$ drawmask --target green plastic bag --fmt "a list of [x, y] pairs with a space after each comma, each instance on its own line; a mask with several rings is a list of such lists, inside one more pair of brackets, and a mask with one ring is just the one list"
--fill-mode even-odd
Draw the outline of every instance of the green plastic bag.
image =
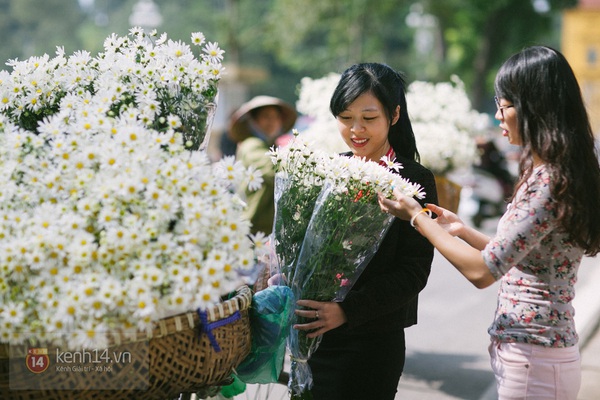
[[286, 286], [271, 286], [254, 294], [250, 311], [250, 321], [252, 341], [251, 352], [236, 369], [237, 375], [242, 382], [264, 384], [277, 382], [282, 369], [285, 355], [286, 339], [289, 332], [294, 301], [291, 289]]

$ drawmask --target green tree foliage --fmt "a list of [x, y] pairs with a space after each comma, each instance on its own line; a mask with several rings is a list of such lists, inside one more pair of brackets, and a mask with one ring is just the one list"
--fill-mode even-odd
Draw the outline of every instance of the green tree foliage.
[[410, 5], [410, 1], [382, 0], [375, 3], [368, 0], [350, 0], [346, 1], [328, 0], [275, 0], [265, 19], [265, 48], [273, 52], [279, 61], [298, 71], [307, 71], [309, 76], [318, 77], [333, 71], [340, 72], [353, 63], [369, 61], [385, 62], [401, 70], [410, 54], [411, 32], [402, 26]]
[[3, 42], [0, 48], [0, 59], [3, 65], [7, 60], [16, 58], [23, 59], [33, 55], [54, 54], [57, 46], [64, 46], [67, 51], [75, 51], [79, 44], [77, 37], [73, 33], [73, 28], [82, 23], [84, 16], [77, 4], [77, 0], [0, 0], [0, 33]]
[[444, 78], [450, 74], [458, 74], [471, 90], [472, 101], [477, 108], [483, 108], [486, 102], [493, 106], [488, 98], [493, 88], [493, 80], [497, 70], [504, 60], [527, 45], [542, 44], [560, 48], [558, 36], [560, 15], [563, 9], [576, 5], [577, 0], [550, 0], [537, 3], [549, 8], [535, 10], [535, 0], [497, 0], [493, 1], [477, 0], [427, 0], [424, 4], [428, 12], [436, 16], [442, 36], [442, 55], [440, 77]]
[[[493, 107], [489, 101], [493, 88], [493, 78], [500, 64], [511, 54], [530, 44], [544, 44], [559, 47], [558, 37], [560, 17], [562, 9], [576, 5], [577, 0], [420, 0], [382, 0], [375, 3], [367, 0], [272, 0], [273, 4], [264, 18], [264, 49], [272, 52], [279, 62], [294, 71], [303, 71], [306, 76], [318, 77], [332, 71], [339, 72], [352, 63], [368, 61], [384, 62], [407, 73], [409, 79], [416, 79], [436, 81], [448, 80], [450, 75], [456, 74], [467, 84], [475, 107], [481, 109]], [[413, 40], [421, 27], [408, 24], [409, 14], [414, 13], [416, 8], [434, 19], [436, 26], [427, 28], [434, 42], [424, 55], [418, 51]], [[548, 7], [536, 10], [534, 4]]]
[[[559, 48], [560, 16], [563, 9], [576, 5], [576, 0], [377, 0], [169, 0], [155, 0], [164, 19], [157, 31], [167, 33], [171, 39], [188, 41], [191, 32], [202, 31], [209, 40], [218, 42], [225, 51], [225, 62], [239, 67], [249, 75], [250, 94], [273, 94], [292, 102], [297, 98], [296, 86], [303, 76], [318, 78], [330, 72], [340, 72], [353, 63], [369, 61], [386, 63], [406, 73], [409, 80], [417, 79], [435, 81], [447, 80], [451, 74], [456, 74], [465, 82], [476, 108], [492, 110], [493, 105], [490, 101], [493, 78], [500, 63], [511, 54], [530, 44], [547, 44]], [[102, 49], [103, 39], [111, 33], [125, 34], [129, 28], [129, 17], [137, 0], [0, 0], [0, 34], [3, 39], [0, 55], [1, 62], [14, 58], [22, 59], [32, 55], [53, 54], [57, 45], [64, 46], [68, 53], [81, 48], [96, 53]], [[407, 18], [417, 7], [435, 19], [437, 25], [433, 31], [434, 47], [426, 52], [418, 51], [415, 40], [418, 29], [409, 23]], [[542, 13], [534, 9], [534, 3], [549, 5], [549, 9]]]

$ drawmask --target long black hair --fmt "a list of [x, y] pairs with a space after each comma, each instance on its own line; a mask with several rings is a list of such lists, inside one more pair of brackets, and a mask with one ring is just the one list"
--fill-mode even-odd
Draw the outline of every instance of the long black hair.
[[551, 174], [551, 198], [555, 201], [558, 223], [589, 256], [600, 253], [600, 197], [600, 166], [594, 144], [594, 137], [577, 80], [568, 62], [562, 54], [556, 50], [545, 46], [534, 46], [525, 49], [509, 58], [500, 69], [495, 80], [496, 95], [512, 103], [515, 107], [523, 150], [520, 162], [521, 175], [516, 187], [524, 184], [533, 172], [533, 155], [539, 157]]
[[405, 93], [406, 85], [404, 77], [387, 65], [378, 63], [362, 63], [353, 65], [343, 72], [330, 101], [330, 111], [336, 117], [361, 95], [365, 93], [370, 93], [380, 101], [390, 122], [397, 108], [400, 105], [400, 115], [397, 123], [389, 126], [388, 140], [397, 155], [419, 162], [419, 155], [412, 126], [408, 114]]

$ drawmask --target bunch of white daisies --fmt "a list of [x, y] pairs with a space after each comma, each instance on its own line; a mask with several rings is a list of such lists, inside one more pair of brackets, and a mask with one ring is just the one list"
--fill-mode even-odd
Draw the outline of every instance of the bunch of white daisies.
[[[213, 43], [203, 49], [207, 56], [198, 61], [184, 43], [167, 41], [164, 36], [152, 45], [139, 30], [132, 30], [132, 38], [108, 37], [104, 53], [94, 58], [82, 51], [67, 57], [59, 51], [55, 59], [44, 57], [11, 63], [14, 71], [0, 76], [0, 306], [0, 342], [22, 344], [31, 334], [38, 339], [67, 339], [69, 347], [103, 347], [110, 333], [151, 329], [155, 321], [163, 317], [214, 305], [240, 284], [240, 275], [253, 268], [256, 254], [264, 243], [263, 236], [250, 236], [250, 223], [241, 217], [245, 205], [232, 190], [243, 184], [254, 190], [263, 184], [260, 173], [251, 168], [247, 169], [229, 157], [212, 165], [204, 151], [189, 151], [182, 129], [181, 109], [165, 107], [180, 94], [200, 100], [205, 90], [213, 90], [219, 77], [221, 50]], [[200, 33], [192, 35], [192, 43], [201, 45], [205, 39]]]
[[[291, 276], [290, 269], [293, 269], [305, 237], [319, 195], [326, 185], [331, 186], [334, 195], [340, 198], [340, 212], [343, 213], [343, 198], [348, 198], [356, 202], [367, 203], [376, 206], [374, 213], [381, 214], [377, 201], [377, 194], [381, 193], [384, 197], [392, 197], [394, 188], [399, 190], [405, 195], [423, 199], [425, 194], [421, 185], [412, 182], [401, 176], [402, 165], [383, 156], [382, 160], [385, 166], [357, 157], [349, 157], [325, 151], [313, 143], [309, 142], [301, 135], [295, 138], [287, 147], [274, 148], [269, 152], [276, 171], [275, 188], [276, 211], [274, 225], [274, 244], [280, 268], [286, 276]], [[342, 216], [333, 213], [328, 216], [341, 226], [351, 220], [350, 215]]]
[[[141, 29], [133, 28], [128, 36], [121, 37], [113, 34], [104, 41], [104, 51], [94, 58], [88, 51], [78, 51], [67, 57], [63, 49], [58, 47], [55, 56], [32, 57], [24, 61], [12, 60], [7, 63], [13, 71], [0, 71], [0, 111], [21, 127], [31, 130], [41, 129], [45, 131], [60, 132], [66, 123], [74, 130], [92, 133], [101, 128], [107, 117], [136, 118], [150, 128], [162, 131], [172, 128], [184, 134], [187, 146], [196, 150], [203, 143], [208, 115], [214, 108], [218, 82], [221, 76], [223, 52], [216, 43], [206, 42], [202, 33], [194, 33], [191, 37], [192, 44], [202, 48], [202, 54], [197, 58], [188, 44], [168, 39], [166, 33], [157, 38], [155, 33], [148, 35]], [[80, 112], [81, 104], [86, 107], [87, 114], [75, 125], [69, 120], [74, 112]], [[61, 117], [46, 122], [45, 117], [59, 113]], [[95, 102], [93, 110], [88, 107], [93, 97]], [[38, 128], [40, 121], [44, 125]]]
[[392, 197], [393, 188], [399, 189], [404, 195], [423, 198], [425, 194], [419, 184], [412, 183], [401, 175], [402, 165], [395, 160], [391, 160], [386, 156], [382, 157], [381, 164], [356, 157], [351, 157], [328, 152], [302, 134], [295, 133], [294, 139], [289, 145], [270, 149], [270, 156], [275, 167], [277, 177], [297, 182], [300, 186], [308, 188], [316, 186], [321, 186], [326, 182], [332, 183], [338, 193], [357, 193], [362, 190], [373, 194], [380, 193], [387, 197]]
[[451, 171], [472, 166], [478, 159], [476, 136], [484, 134], [489, 125], [489, 117], [484, 113], [480, 113], [473, 109], [471, 103], [466, 94], [463, 82], [458, 77], [453, 76], [450, 82], [435, 83], [416, 81], [410, 84], [406, 95], [408, 111], [410, 116], [416, 140], [417, 147], [421, 157], [421, 163], [429, 168], [437, 175], [444, 175]]

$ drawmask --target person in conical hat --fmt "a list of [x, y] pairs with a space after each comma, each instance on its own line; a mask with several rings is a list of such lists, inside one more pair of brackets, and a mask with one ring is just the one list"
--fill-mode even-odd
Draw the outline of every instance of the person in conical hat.
[[278, 98], [264, 95], [252, 98], [232, 114], [228, 135], [233, 141], [237, 142], [236, 159], [246, 166], [253, 166], [262, 172], [264, 181], [262, 187], [255, 192], [245, 191], [247, 206], [246, 215], [252, 223], [251, 231], [255, 233], [260, 231], [268, 235], [272, 230], [275, 206], [274, 201], [274, 167], [267, 153], [270, 147], [277, 144], [277, 140], [292, 129], [297, 119], [297, 112], [292, 106]]
[[290, 131], [296, 122], [297, 116], [297, 112], [290, 104], [276, 97], [263, 95], [255, 97], [243, 104], [233, 113], [230, 121], [229, 136], [234, 142], [239, 143], [252, 136], [256, 136], [268, 142], [274, 142], [279, 136]]

